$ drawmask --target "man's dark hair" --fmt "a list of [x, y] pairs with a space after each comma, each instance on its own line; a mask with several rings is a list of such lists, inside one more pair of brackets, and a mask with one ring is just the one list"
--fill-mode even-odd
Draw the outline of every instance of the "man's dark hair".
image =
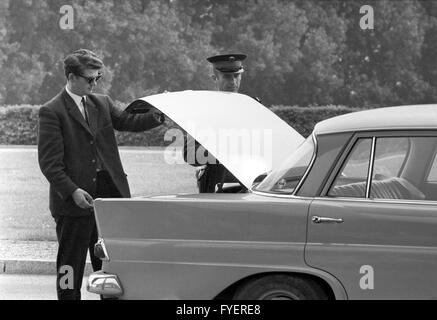
[[64, 60], [64, 69], [65, 75], [68, 80], [68, 76], [71, 72], [75, 75], [81, 75], [85, 69], [101, 69], [104, 65], [101, 59], [93, 52], [89, 50], [85, 49], [79, 49], [68, 55]]

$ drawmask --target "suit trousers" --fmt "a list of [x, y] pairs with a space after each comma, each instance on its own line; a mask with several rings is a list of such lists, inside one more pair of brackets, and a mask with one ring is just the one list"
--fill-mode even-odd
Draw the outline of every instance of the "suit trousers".
[[[57, 270], [57, 282], [56, 284], [58, 300], [81, 300], [81, 289], [86, 260], [87, 251], [89, 251], [92, 266], [94, 271], [100, 270], [102, 266], [102, 261], [94, 255], [94, 244], [98, 241], [98, 236], [94, 213], [83, 217], [55, 216], [56, 228], [56, 232], [59, 245], [56, 264]], [[116, 187], [107, 171], [99, 171], [97, 174], [97, 181], [96, 198], [120, 198], [121, 194]]]

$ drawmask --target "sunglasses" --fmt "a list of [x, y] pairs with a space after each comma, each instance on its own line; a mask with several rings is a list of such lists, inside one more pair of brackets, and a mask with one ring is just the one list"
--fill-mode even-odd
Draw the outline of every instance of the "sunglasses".
[[101, 79], [102, 75], [102, 74], [97, 75], [99, 76], [93, 77], [87, 77], [83, 75], [79, 74], [77, 75], [83, 78], [90, 84], [94, 82], [94, 81], [97, 82]]

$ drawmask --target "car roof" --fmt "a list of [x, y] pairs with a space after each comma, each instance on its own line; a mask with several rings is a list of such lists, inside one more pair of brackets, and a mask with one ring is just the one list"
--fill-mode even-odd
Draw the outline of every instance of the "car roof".
[[387, 107], [368, 110], [350, 113], [335, 117], [319, 122], [314, 129], [314, 134], [322, 134], [342, 132], [348, 132], [382, 130], [398, 130], [421, 129], [437, 129], [437, 104], [430, 104], [426, 105], [414, 105], [391, 107]]

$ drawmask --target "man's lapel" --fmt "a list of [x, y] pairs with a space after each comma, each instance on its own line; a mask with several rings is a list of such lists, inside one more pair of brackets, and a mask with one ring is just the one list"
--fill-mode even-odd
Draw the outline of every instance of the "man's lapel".
[[77, 121], [92, 135], [94, 135], [93, 134], [86, 122], [78, 107], [75, 103], [74, 101], [64, 88], [63, 93], [64, 100], [65, 102], [66, 108], [71, 117]]
[[97, 131], [98, 111], [98, 110], [92, 99], [91, 99], [89, 95], [88, 95], [86, 99], [87, 108], [88, 112], [88, 119], [90, 128], [93, 134], [95, 134]]

